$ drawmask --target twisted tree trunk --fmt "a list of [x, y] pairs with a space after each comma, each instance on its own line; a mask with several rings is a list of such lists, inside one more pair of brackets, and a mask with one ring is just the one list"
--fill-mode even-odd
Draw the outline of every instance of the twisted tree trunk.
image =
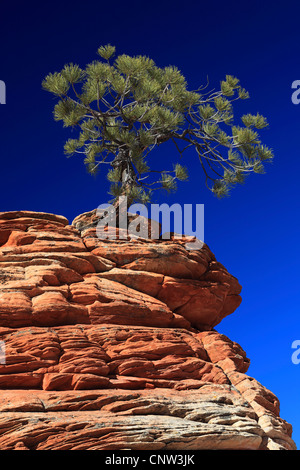
[[128, 200], [128, 206], [130, 206], [133, 201], [130, 195], [131, 191], [133, 187], [137, 186], [136, 175], [134, 168], [131, 161], [130, 154], [129, 150], [120, 149], [118, 154], [112, 163], [113, 169], [119, 169], [120, 173], [121, 191], [121, 195], [127, 196]]
[[137, 187], [136, 174], [134, 168], [131, 161], [130, 154], [129, 150], [120, 149], [118, 154], [112, 163], [113, 168], [120, 171], [121, 196], [127, 196], [127, 204], [124, 204], [123, 200], [121, 205], [118, 197], [113, 205], [116, 211], [117, 225], [118, 227], [121, 217], [124, 221], [125, 214], [127, 214], [128, 207], [134, 202], [132, 196], [132, 188]]

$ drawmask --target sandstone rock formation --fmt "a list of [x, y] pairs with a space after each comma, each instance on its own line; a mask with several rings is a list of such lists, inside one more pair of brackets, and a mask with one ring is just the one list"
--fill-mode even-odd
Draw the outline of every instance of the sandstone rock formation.
[[21, 211], [0, 213], [0, 339], [5, 358], [0, 365], [0, 450], [142, 450], [251, 449], [255, 450], [280, 449], [292, 450], [296, 448], [291, 436], [293, 427], [279, 416], [279, 401], [275, 395], [246, 373], [250, 362], [240, 345], [214, 330], [222, 319], [233, 312], [241, 302], [239, 282], [218, 262], [206, 244], [197, 250], [185, 249], [188, 238], [163, 240], [141, 239], [115, 239], [99, 240], [96, 235], [95, 211], [77, 217], [71, 226], [65, 217], [50, 214]]

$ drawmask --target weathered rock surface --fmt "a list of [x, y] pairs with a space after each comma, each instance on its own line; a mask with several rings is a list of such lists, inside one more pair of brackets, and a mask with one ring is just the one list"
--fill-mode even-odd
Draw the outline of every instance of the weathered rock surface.
[[0, 450], [78, 450], [139, 449], [143, 450], [190, 449], [295, 449], [291, 426], [279, 416], [279, 402], [276, 396], [248, 374], [249, 360], [240, 345], [214, 330], [224, 317], [234, 312], [241, 302], [241, 285], [217, 260], [206, 244], [195, 250], [185, 248], [189, 238], [162, 240], [121, 238], [102, 240], [97, 239], [95, 210], [77, 217], [71, 226], [63, 216], [25, 211], [0, 213], [0, 339], [5, 358], [0, 365]]

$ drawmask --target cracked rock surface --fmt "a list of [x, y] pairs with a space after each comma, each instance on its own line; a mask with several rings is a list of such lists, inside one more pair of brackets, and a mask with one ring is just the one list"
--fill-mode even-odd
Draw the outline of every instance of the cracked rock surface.
[[160, 450], [234, 449], [239, 450], [296, 450], [292, 437], [292, 426], [280, 417], [278, 398], [252, 377], [246, 374], [250, 362], [241, 346], [216, 331], [215, 327], [227, 316], [237, 309], [241, 301], [241, 285], [215, 257], [207, 245], [202, 245], [196, 250], [187, 250], [188, 237], [163, 239], [129, 238], [121, 234], [115, 239], [98, 239], [96, 232], [96, 210], [80, 215], [70, 224], [64, 216], [26, 211], [0, 213], [0, 339], [5, 358], [0, 361], [0, 450], [119, 450], [123, 449]]

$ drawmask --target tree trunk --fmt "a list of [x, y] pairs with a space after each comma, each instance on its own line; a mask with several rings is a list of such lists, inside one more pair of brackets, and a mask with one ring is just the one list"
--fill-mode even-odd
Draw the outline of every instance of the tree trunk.
[[134, 202], [131, 196], [131, 191], [133, 187], [137, 186], [136, 179], [136, 174], [130, 159], [130, 152], [127, 148], [126, 150], [121, 149], [116, 157], [112, 163], [113, 169], [119, 169], [120, 171], [121, 195], [127, 197], [127, 205], [126, 209], [124, 203], [120, 204], [118, 199], [114, 202], [114, 206], [116, 211], [117, 221], [117, 225], [118, 225], [120, 218], [125, 216], [125, 214], [120, 214], [120, 210], [127, 212], [128, 208]]
[[132, 205], [133, 199], [132, 201], [130, 197], [131, 189], [137, 185], [136, 180], [136, 174], [130, 159], [130, 152], [127, 148], [126, 150], [121, 149], [116, 157], [112, 163], [114, 169], [118, 168], [120, 171], [121, 195], [127, 196], [128, 200], [128, 206]]

